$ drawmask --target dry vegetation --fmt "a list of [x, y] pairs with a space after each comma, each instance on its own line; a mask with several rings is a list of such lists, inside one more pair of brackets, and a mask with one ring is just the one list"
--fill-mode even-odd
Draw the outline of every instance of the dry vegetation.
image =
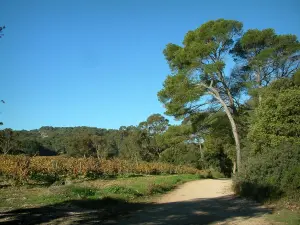
[[133, 162], [115, 159], [116, 160], [100, 160], [96, 158], [67, 158], [62, 156], [46, 157], [42, 157], [38, 156], [34, 157], [2, 155], [0, 157], [1, 164], [0, 165], [0, 172], [1, 176], [8, 180], [10, 179], [19, 183], [26, 183], [32, 180], [54, 182], [63, 178], [86, 178], [109, 177], [132, 175], [148, 175], [171, 174], [204, 174], [204, 172], [188, 166], [177, 166], [165, 163], [149, 163], [143, 162], [133, 163]]

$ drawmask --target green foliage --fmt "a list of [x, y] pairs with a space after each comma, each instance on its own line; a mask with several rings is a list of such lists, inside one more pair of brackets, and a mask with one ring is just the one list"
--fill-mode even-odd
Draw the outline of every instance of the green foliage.
[[168, 130], [163, 134], [161, 140], [160, 138], [161, 144], [164, 144], [167, 148], [184, 142], [188, 140], [189, 139], [189, 135], [192, 133], [191, 126], [182, 124], [183, 125], [176, 125], [170, 126]]
[[197, 145], [193, 144], [186, 144], [182, 143], [168, 148], [164, 151], [162, 153], [160, 156], [160, 161], [179, 165], [190, 165], [200, 169], [202, 169], [201, 158], [201, 154]]
[[160, 155], [159, 160], [163, 162], [173, 163], [179, 165], [191, 165], [197, 168], [202, 168], [201, 163], [201, 143], [197, 136], [193, 131], [191, 124], [187, 123], [182, 123], [184, 124], [170, 126], [167, 131], [163, 134], [159, 140], [159, 145], [163, 146], [164, 150]]
[[168, 120], [159, 114], [153, 114], [138, 126], [120, 127], [120, 130], [109, 130], [90, 127], [67, 127], [61, 128], [57, 127], [42, 127], [38, 130], [24, 131], [16, 131], [12, 133], [16, 136], [16, 140], [21, 143], [18, 150], [27, 155], [33, 155], [37, 154], [42, 155], [47, 155], [46, 153], [64, 154], [73, 157], [97, 157], [103, 159], [109, 159], [117, 157], [124, 159], [131, 160], [136, 162], [141, 161], [154, 161], [158, 159], [160, 154], [164, 149], [159, 144], [159, 140], [161, 136], [167, 129], [169, 125]]
[[266, 148], [265, 151], [249, 158], [245, 161], [241, 170], [235, 177], [234, 181], [235, 183], [235, 191], [241, 195], [251, 197], [262, 201], [268, 199], [276, 199], [285, 196], [292, 198], [296, 203], [300, 198], [299, 190], [300, 186], [300, 144], [290, 143], [282, 143], [276, 147]]
[[87, 198], [92, 197], [96, 195], [97, 189], [89, 187], [81, 187], [73, 186], [69, 188], [70, 193], [68, 194], [73, 195], [80, 198]]
[[95, 154], [95, 150], [94, 150], [92, 142], [89, 136], [75, 136], [73, 137], [69, 137], [69, 140], [67, 140], [68, 145], [67, 145], [66, 149], [66, 153], [71, 156], [79, 157], [92, 155]]
[[138, 197], [143, 196], [143, 194], [136, 190], [132, 188], [118, 185], [113, 185], [115, 186], [106, 187], [108, 188], [103, 189], [103, 192], [109, 194], [115, 194], [129, 196]]
[[[1, 189], [1, 199], [4, 199], [0, 203], [0, 208], [20, 208], [26, 205], [39, 206], [46, 204], [53, 204], [71, 200], [86, 199], [92, 199], [103, 200], [103, 209], [107, 209], [108, 205], [119, 203], [120, 198], [126, 201], [144, 201], [158, 194], [161, 194], [173, 189], [177, 186], [188, 181], [200, 179], [199, 175], [188, 175], [185, 174], [181, 175], [176, 175], [146, 176], [131, 178], [120, 178], [112, 180], [99, 180], [86, 181], [82, 183], [77, 182], [71, 185], [62, 185], [46, 187], [36, 187], [32, 186], [29, 188], [25, 186], [16, 188], [12, 187]], [[99, 204], [93, 205], [90, 200], [89, 202], [80, 201], [80, 207], [91, 209], [99, 209]], [[73, 204], [78, 204], [77, 201], [73, 201]], [[12, 198], [12, 196], [19, 196], [16, 198]]]
[[159, 92], [158, 93], [159, 100], [166, 106], [166, 115], [173, 115], [177, 118], [181, 118], [188, 113], [190, 109], [186, 107], [188, 102], [193, 102], [197, 103], [197, 100], [203, 95], [204, 91], [200, 88], [193, 84], [189, 78], [182, 73], [179, 73], [174, 76], [167, 76], [167, 77], [164, 83], [164, 89]]
[[295, 85], [300, 86], [300, 69], [298, 70], [294, 73], [294, 74], [292, 78]]
[[[172, 72], [165, 80], [163, 88], [158, 94], [159, 99], [165, 106], [167, 114], [179, 119], [187, 119], [192, 125], [193, 134], [200, 144], [203, 139], [206, 158], [202, 157], [203, 165], [223, 168], [227, 171], [231, 163], [225, 163], [226, 166], [220, 166], [225, 162], [236, 161], [238, 169], [241, 161], [240, 149], [245, 147], [251, 140], [256, 149], [266, 146], [276, 146], [284, 140], [295, 141], [299, 140], [299, 112], [297, 108], [299, 104], [299, 85], [292, 90], [285, 90], [286, 84], [272, 84], [274, 90], [272, 94], [261, 88], [269, 85], [273, 81], [279, 78], [295, 75], [293, 79], [295, 84], [299, 83], [297, 73], [299, 68], [300, 50], [300, 43], [295, 35], [277, 35], [273, 29], [258, 30], [254, 29], [242, 33], [242, 23], [231, 20], [218, 19], [204, 24], [198, 28], [187, 33], [184, 38], [183, 45], [168, 44], [163, 52]], [[224, 118], [216, 121], [225, 128], [219, 134], [214, 128], [214, 123], [208, 123], [206, 114], [210, 115], [214, 112], [223, 108], [230, 122], [229, 126], [224, 126]], [[170, 145], [161, 156], [174, 162], [172, 158], [178, 152], [178, 148]], [[225, 58], [232, 57], [237, 62], [230, 74], [225, 71], [226, 63]], [[240, 97], [248, 94], [252, 97], [245, 105]], [[250, 120], [251, 110], [259, 105], [254, 117]], [[249, 139], [244, 138], [250, 129]], [[233, 150], [233, 143], [236, 148], [236, 156]], [[232, 130], [232, 136], [227, 130]], [[242, 146], [239, 145], [242, 136]]]
[[33, 156], [34, 155], [39, 155], [40, 151], [42, 148], [42, 147], [39, 142], [32, 140], [24, 139], [26, 140], [20, 141], [19, 147], [20, 151], [26, 154], [27, 155]]
[[236, 157], [232, 158], [237, 164], [238, 169], [241, 161], [240, 152], [240, 140], [234, 116], [238, 116], [238, 106], [240, 95], [245, 89], [244, 80], [248, 76], [244, 76], [237, 68], [228, 74], [225, 70], [226, 66], [225, 59], [231, 56], [233, 48], [237, 41], [242, 36], [242, 23], [232, 20], [217, 19], [219, 20], [210, 21], [202, 25], [198, 28], [189, 32], [185, 35], [182, 47], [171, 44], [167, 45], [164, 53], [172, 71], [173, 75], [166, 78], [163, 89], [158, 94], [159, 100], [166, 106], [166, 114], [175, 116], [175, 118], [182, 119], [204, 111], [209, 112], [223, 109], [230, 122], [230, 129], [233, 134], [236, 150]]
[[231, 51], [237, 60], [243, 63], [243, 68], [248, 75], [250, 80], [254, 81], [254, 88], [257, 87], [266, 86], [272, 81], [284, 77], [291, 77], [295, 71], [299, 68], [299, 58], [300, 44], [295, 35], [277, 35], [273, 29], [267, 29], [261, 30], [255, 29], [251, 29], [244, 33], [244, 34]]
[[202, 162], [202, 168], [208, 169], [209, 168], [213, 169], [222, 173], [229, 177], [230, 177], [232, 172], [235, 155], [235, 149], [234, 142], [230, 128], [229, 120], [228, 122], [225, 114], [221, 112], [211, 114], [209, 120], [207, 120], [207, 125], [206, 132], [203, 136], [204, 140], [205, 140], [203, 145], [204, 151]]
[[300, 200], [299, 187], [300, 189], [300, 122], [300, 98], [299, 85], [297, 82], [297, 73], [295, 73], [292, 78], [282, 78], [272, 82], [270, 85], [260, 90], [262, 99], [258, 104], [253, 113], [248, 117], [249, 125], [248, 133], [243, 153], [243, 166], [241, 170], [235, 177], [235, 189], [236, 193], [256, 199], [261, 201], [279, 199], [284, 198], [297, 204]]
[[[229, 54], [230, 49], [233, 48], [234, 40], [241, 35], [242, 24], [237, 21], [220, 19], [213, 21], [209, 21], [193, 31], [189, 31], [186, 35], [183, 42], [183, 47], [172, 44], [168, 44], [164, 50], [164, 54], [174, 74], [167, 77], [164, 83], [164, 88], [158, 94], [159, 100], [165, 104], [166, 108], [166, 114], [173, 115], [178, 118], [199, 110], [201, 105], [205, 104], [208, 96], [216, 97], [214, 91], [208, 87], [211, 83], [218, 90], [224, 101], [230, 101], [231, 107], [235, 107], [232, 98], [232, 93], [238, 94], [238, 90], [234, 79], [227, 79], [230, 77], [224, 73], [225, 64], [224, 57]], [[231, 93], [233, 86], [236, 90]], [[220, 102], [213, 102], [220, 104]]]
[[300, 223], [300, 212], [298, 211], [285, 209], [281, 209], [275, 213], [268, 215], [268, 218], [279, 223], [289, 225], [299, 225]]
[[19, 144], [18, 140], [17, 139], [17, 134], [11, 129], [5, 129], [0, 131], [0, 152], [2, 152], [4, 154], [12, 153], [12, 154], [17, 152]]
[[150, 134], [152, 135], [161, 134], [167, 130], [169, 125], [169, 121], [161, 115], [159, 114], [152, 114], [154, 115], [150, 115], [145, 122], [141, 122], [139, 125], [140, 129], [145, 130]]
[[215, 146], [211, 149], [209, 147], [205, 149], [203, 157], [201, 161], [201, 168], [204, 169], [212, 169], [223, 174], [227, 177], [231, 177], [233, 165], [232, 161], [225, 152], [227, 152], [223, 149], [222, 145], [221, 147], [217, 146], [217, 142], [215, 142]]
[[173, 189], [174, 187], [172, 185], [164, 184], [152, 184], [147, 188], [147, 192], [149, 195], [160, 194], [164, 193]]
[[55, 174], [43, 173], [31, 173], [30, 175], [30, 179], [39, 183], [53, 184], [54, 183], [60, 180], [60, 178], [57, 174], [53, 173]]
[[262, 101], [256, 110], [250, 129], [248, 136], [250, 141], [252, 141], [255, 151], [262, 151], [265, 146], [270, 147], [277, 147], [281, 142], [285, 141], [300, 143], [300, 87], [291, 80], [293, 79], [281, 79], [274, 82], [262, 92]]

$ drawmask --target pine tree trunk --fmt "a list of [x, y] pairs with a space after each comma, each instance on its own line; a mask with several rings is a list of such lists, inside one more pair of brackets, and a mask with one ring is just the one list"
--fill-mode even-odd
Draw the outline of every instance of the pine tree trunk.
[[[240, 143], [239, 138], [239, 137], [236, 124], [233, 117], [225, 103], [224, 104], [224, 105], [222, 104], [229, 120], [232, 128], [232, 132], [234, 137], [236, 148], [236, 166], [237, 172], [238, 170], [239, 171], [241, 163]], [[233, 171], [234, 174], [236, 171]]]
[[236, 161], [234, 161], [233, 164], [233, 169], [232, 173], [235, 174], [236, 172]]
[[220, 96], [218, 92], [215, 88], [211, 87], [209, 88], [213, 91], [208, 92], [213, 95], [221, 104], [224, 108], [226, 114], [229, 120], [231, 125], [232, 131], [234, 137], [236, 148], [236, 162], [233, 163], [236, 163], [236, 171], [233, 171], [234, 174], [237, 171], [239, 171], [241, 163], [241, 157], [240, 144], [239, 137], [236, 124], [232, 115], [229, 109], [229, 108]]
[[199, 147], [201, 158], [202, 160], [204, 157], [202, 146], [200, 140], [199, 142]]
[[256, 81], [258, 85], [258, 95], [259, 105], [261, 103], [262, 97], [260, 91], [262, 87], [261, 81], [261, 77], [260, 72], [259, 70], [256, 74]]

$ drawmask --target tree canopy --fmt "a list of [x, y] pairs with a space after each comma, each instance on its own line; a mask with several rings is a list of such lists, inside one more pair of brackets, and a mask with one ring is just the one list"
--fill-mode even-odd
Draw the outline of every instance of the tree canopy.
[[[166, 114], [174, 116], [177, 118], [185, 118], [200, 112], [208, 111], [209, 112], [223, 110], [227, 116], [231, 126], [231, 130], [235, 141], [236, 151], [236, 161], [238, 169], [241, 163], [241, 155], [240, 136], [237, 123], [239, 115], [239, 109], [243, 102], [241, 97], [247, 94], [251, 94], [251, 90], [265, 86], [274, 80], [284, 77], [291, 77], [299, 67], [299, 42], [295, 35], [277, 35], [273, 29], [257, 30], [249, 30], [243, 33], [243, 26], [241, 22], [233, 20], [217, 19], [219, 20], [210, 21], [191, 31], [188, 31], [183, 40], [182, 46], [171, 43], [167, 44], [163, 52], [171, 70], [172, 74], [167, 77], [164, 83], [163, 88], [158, 94], [159, 100], [166, 106]], [[236, 63], [230, 71], [226, 64], [231, 57]], [[258, 99], [261, 100], [260, 94]]]

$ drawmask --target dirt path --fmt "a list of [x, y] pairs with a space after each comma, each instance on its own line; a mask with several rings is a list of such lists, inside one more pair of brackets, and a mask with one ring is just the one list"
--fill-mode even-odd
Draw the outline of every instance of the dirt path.
[[186, 183], [178, 188], [174, 191], [167, 194], [167, 195], [163, 196], [163, 198], [158, 200], [159, 203], [178, 202], [182, 201], [186, 201], [196, 199], [203, 198], [207, 199], [208, 198], [213, 198], [220, 197], [228, 195], [232, 195], [231, 188], [232, 183], [231, 180], [226, 179], [222, 180], [204, 179], [206, 180], [199, 180]]
[[157, 200], [157, 204], [144, 208], [141, 210], [131, 214], [119, 221], [107, 221], [107, 224], [133, 224], [131, 225], [138, 224], [148, 225], [175, 224], [181, 225], [188, 224], [206, 224], [255, 225], [255, 224], [264, 225], [274, 224], [264, 219], [263, 215], [271, 212], [269, 210], [251, 201], [235, 197], [231, 190], [231, 180], [216, 180], [206, 179], [204, 180], [194, 181], [186, 183], [174, 191], [164, 196]]

